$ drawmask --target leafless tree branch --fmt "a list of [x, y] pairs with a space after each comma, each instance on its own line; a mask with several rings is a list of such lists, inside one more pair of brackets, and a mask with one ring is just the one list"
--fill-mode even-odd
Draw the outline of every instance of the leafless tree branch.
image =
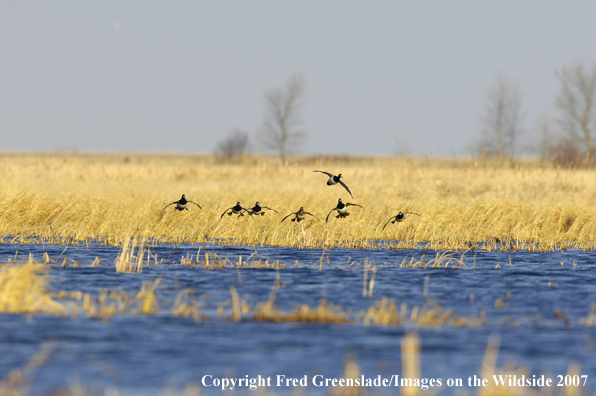
[[287, 153], [294, 151], [294, 148], [302, 144], [306, 141], [306, 131], [299, 129], [303, 124], [303, 120], [301, 114], [306, 86], [302, 75], [297, 74], [290, 77], [285, 88], [272, 90], [266, 92], [264, 97], [265, 99], [266, 109], [261, 130], [259, 134], [263, 145], [268, 149], [277, 150], [283, 162], [285, 161]]
[[514, 154], [519, 138], [523, 131], [523, 119], [521, 95], [518, 86], [512, 83], [506, 75], [499, 74], [495, 85], [487, 93], [487, 101], [481, 115], [482, 125], [480, 132], [480, 136], [474, 148], [477, 154], [485, 153], [489, 155], [510, 155]]
[[596, 134], [596, 64], [586, 68], [582, 63], [576, 63], [570, 66], [564, 66], [555, 73], [561, 84], [561, 89], [556, 99], [556, 106], [559, 111], [560, 116], [558, 121], [563, 131], [571, 140], [579, 143], [585, 149], [587, 153], [594, 153], [594, 141]]

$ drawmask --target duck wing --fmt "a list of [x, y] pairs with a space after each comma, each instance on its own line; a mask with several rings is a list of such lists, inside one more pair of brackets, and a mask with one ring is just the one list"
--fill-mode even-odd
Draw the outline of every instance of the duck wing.
[[264, 206], [261, 207], [265, 209], [271, 210], [279, 214], [279, 212], [278, 212], [274, 209]]
[[339, 183], [348, 191], [352, 198], [353, 198], [353, 196], [350, 190], [345, 183], [340, 180], [339, 179]]
[[245, 208], [241, 207], [241, 214], [242, 212], [242, 211], [246, 211], [251, 217], [251, 218], [255, 219], [251, 216], [253, 216], [252, 212]]
[[294, 212], [292, 213], [291, 213], [283, 218], [280, 223], [284, 221], [284, 220], [292, 215], [294, 215], [298, 212]]
[[318, 172], [323, 173], [329, 176], [330, 177], [336, 176], [328, 172], [317, 170], [312, 171], [314, 172]]
[[220, 217], [220, 219], [220, 221], [222, 217], [223, 219], [223, 217], [229, 210], [233, 208], [234, 207], [230, 207], [224, 211]]
[[361, 208], [363, 208], [361, 205], [353, 203], [347, 203], [344, 205], [349, 206], [357, 206]]
[[318, 220], [319, 220], [318, 217], [309, 212], [304, 211], [306, 212], [303, 213], [310, 215], [314, 217]]
[[328, 214], [326, 218], [326, 224], [328, 221], [328, 219], [331, 213], [335, 210], [337, 210], [337, 207], [336, 207], [332, 209]]
[[175, 201], [171, 203], [167, 205], [166, 205], [162, 211], [162, 212], [166, 210], [165, 209], [171, 205], [176, 204], [180, 201]]
[[405, 214], [412, 214], [416, 215], [420, 217], [422, 217], [421, 215], [413, 212], [402, 212]]
[[203, 208], [198, 204], [192, 201], [188, 200], [186, 201], [194, 204], [200, 208], [201, 209]]
[[394, 216], [390, 218], [385, 224], [382, 229], [382, 232], [389, 223], [390, 222], [392, 222], [390, 221], [394, 219], [398, 216]]

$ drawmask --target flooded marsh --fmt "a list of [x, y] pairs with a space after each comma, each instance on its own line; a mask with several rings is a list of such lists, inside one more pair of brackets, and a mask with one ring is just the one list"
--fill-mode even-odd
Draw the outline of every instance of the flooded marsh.
[[[122, 394], [155, 394], [164, 389], [183, 389], [193, 383], [206, 393], [222, 393], [200, 385], [203, 377], [210, 374], [213, 378], [271, 376], [341, 378], [352, 360], [367, 377], [404, 375], [402, 344], [406, 334], [416, 331], [420, 339], [420, 368], [422, 377], [442, 379], [480, 375], [489, 338], [499, 337], [496, 371], [551, 375], [566, 374], [571, 365], [578, 365], [589, 380], [583, 391], [594, 390], [596, 324], [594, 251], [536, 252], [434, 252], [398, 249], [310, 249], [228, 246], [212, 244], [148, 245], [144, 248], [154, 259], [146, 261], [141, 271], [119, 272], [115, 270], [123, 248], [90, 244], [74, 245], [4, 244], [0, 246], [1, 271], [35, 264], [37, 275], [47, 282], [40, 293], [62, 308], [35, 314], [0, 313], [1, 350], [0, 369], [5, 380], [13, 369], [23, 367], [34, 354], [48, 350], [45, 362], [14, 388], [27, 384], [30, 394], [42, 394], [71, 386], [73, 376], [90, 389], [119, 389]], [[454, 259], [447, 267], [427, 262], [446, 255]], [[406, 389], [376, 389], [381, 392], [407, 394]], [[309, 386], [306, 393], [324, 393], [328, 389]], [[291, 393], [292, 387], [270, 389], [278, 393]], [[444, 386], [441, 394], [453, 394], [457, 389]]]
[[[563, 169], [545, 161], [497, 159], [295, 157], [282, 167], [274, 157], [244, 156], [236, 162], [222, 163], [213, 156], [52, 154], [2, 154], [0, 162], [0, 395], [84, 394], [129, 395], [246, 393], [363, 395], [368, 394], [527, 394], [570, 395], [593, 394], [596, 384], [596, 179], [593, 169]], [[467, 382], [475, 375], [481, 378], [562, 378], [564, 386], [478, 386]], [[300, 386], [274, 384], [251, 390], [250, 378], [295, 379]], [[350, 193], [339, 184], [328, 186], [319, 168], [342, 174]], [[317, 386], [318, 382], [360, 379], [369, 380], [366, 386]], [[239, 201], [244, 208], [269, 207], [262, 216], [242, 211], [225, 217]], [[382, 386], [382, 379], [398, 382], [397, 377], [419, 381], [405, 386]], [[244, 387], [221, 389], [223, 380], [245, 380]], [[299, 221], [294, 214], [302, 208], [313, 215]], [[349, 216], [338, 206], [340, 197], [349, 205]], [[179, 203], [182, 193], [191, 204]], [[442, 385], [429, 387], [430, 379]], [[580, 386], [572, 381], [586, 378]]]

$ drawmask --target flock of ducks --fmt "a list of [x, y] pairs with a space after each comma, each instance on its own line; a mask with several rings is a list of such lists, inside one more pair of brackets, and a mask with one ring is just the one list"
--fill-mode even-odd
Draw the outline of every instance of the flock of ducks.
[[[220, 221], [226, 214], [230, 216], [234, 214], [239, 216], [244, 216], [244, 212], [251, 216], [256, 215], [264, 215], [266, 210], [274, 211], [279, 214], [275, 209], [260, 205], [258, 200], [253, 208], [245, 208], [241, 206], [240, 202], [224, 211], [220, 217]], [[363, 208], [361, 205], [347, 202], [345, 204], [340, 197], [336, 206], [330, 211], [326, 217], [326, 224], [332, 212], [337, 210], [337, 218], [344, 218], [350, 215], [348, 212], [348, 206], [355, 206]], [[312, 172], [319, 172], [329, 176], [327, 183], [328, 187], [339, 183], [350, 195], [353, 199], [353, 196], [349, 188], [341, 179], [343, 178], [342, 174], [335, 175], [324, 171], [316, 170]], [[202, 209], [200, 205], [192, 201], [186, 199], [185, 194], [183, 194], [180, 200], [175, 201], [167, 205], [162, 212], [172, 205], [176, 205], [174, 208], [179, 211], [188, 210], [188, 203], [192, 203]], [[296, 216], [290, 220], [293, 222], [299, 222], [305, 219], [307, 215], [313, 216], [318, 220], [317, 216], [304, 210], [303, 206], [297, 211], [289, 214], [280, 221], [282, 222], [293, 215]], [[382, 228], [382, 232], [389, 223], [402, 222], [405, 218], [405, 214], [412, 214], [421, 217], [421, 215], [413, 212], [400, 212], [396, 215], [391, 217]]]

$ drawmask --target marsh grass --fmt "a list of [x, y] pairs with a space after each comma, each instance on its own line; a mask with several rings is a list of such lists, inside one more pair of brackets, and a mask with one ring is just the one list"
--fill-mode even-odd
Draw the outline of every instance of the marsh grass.
[[[186, 265], [198, 266], [205, 270], [219, 270], [230, 269], [238, 271], [238, 284], [242, 286], [241, 268], [274, 268], [278, 269], [277, 278], [266, 302], [258, 302], [252, 307], [238, 293], [234, 286], [230, 286], [230, 298], [218, 303], [216, 319], [239, 321], [342, 323], [385, 326], [456, 327], [499, 326], [506, 325], [515, 327], [530, 323], [536, 325], [540, 320], [539, 314], [515, 318], [506, 315], [490, 322], [481, 303], [479, 315], [461, 316], [428, 297], [428, 275], [425, 283], [423, 295], [425, 299], [423, 304], [410, 307], [405, 303], [383, 297], [370, 305], [367, 309], [355, 311], [333, 304], [322, 298], [318, 305], [297, 304], [289, 311], [275, 307], [275, 301], [279, 288], [283, 286], [280, 281], [279, 272], [285, 266], [277, 262], [273, 264], [256, 259], [252, 261], [240, 259], [236, 262], [218, 257], [210, 259], [208, 254], [204, 262], [198, 261]], [[0, 265], [0, 312], [23, 314], [45, 313], [64, 316], [69, 315], [75, 316], [81, 313], [88, 317], [101, 319], [107, 322], [113, 315], [130, 314], [156, 314], [163, 311], [163, 307], [173, 315], [191, 318], [198, 322], [210, 319], [204, 312], [203, 295], [197, 300], [192, 290], [186, 289], [179, 291], [173, 303], [164, 301], [159, 292], [161, 277], [152, 282], [144, 282], [139, 290], [130, 294], [124, 290], [100, 290], [96, 295], [79, 291], [52, 293], [47, 290], [48, 266], [30, 259], [23, 264], [8, 263]], [[352, 271], [362, 266], [363, 282], [362, 298], [372, 298], [376, 274], [379, 267], [373, 262], [358, 263], [353, 261], [344, 269]], [[454, 260], [459, 263], [463, 259], [444, 253], [429, 261], [422, 257], [418, 261], [410, 260], [406, 267], [426, 268], [430, 262], [438, 263]], [[552, 320], [541, 321], [548, 326], [573, 325], [568, 314], [555, 309]], [[591, 301], [586, 316], [579, 319], [578, 325], [590, 327], [596, 325], [596, 303]], [[508, 307], [511, 301], [511, 294], [494, 300], [494, 307], [499, 310]], [[44, 262], [55, 262], [48, 255], [44, 255]], [[470, 294], [470, 302], [474, 303], [474, 296]], [[429, 268], [447, 268], [438, 265]], [[319, 263], [310, 263], [316, 267]]]
[[19, 314], [30, 314], [45, 313], [55, 315], [66, 316], [69, 312], [67, 305], [61, 303], [46, 290], [48, 268], [32, 261], [19, 265], [4, 265], [0, 266], [0, 312]]
[[[166, 311], [175, 316], [192, 318], [198, 323], [210, 319], [204, 310], [203, 299], [210, 297], [204, 294], [197, 299], [193, 290], [187, 289], [179, 291], [173, 303], [164, 301], [159, 292], [161, 277], [152, 282], [144, 282], [138, 291], [128, 292], [124, 290], [101, 290], [95, 294], [81, 291], [64, 291], [54, 294], [47, 291], [47, 277], [48, 267], [32, 261], [22, 264], [4, 264], [0, 266], [0, 312], [23, 314], [50, 314], [63, 316], [83, 314], [87, 317], [100, 319], [106, 322], [115, 315], [132, 314], [151, 315]], [[252, 307], [244, 298], [240, 297], [235, 287], [230, 287], [230, 298], [218, 303], [216, 318], [221, 320], [242, 321], [334, 323], [343, 323], [368, 326], [467, 327], [490, 326], [518, 326], [530, 323], [536, 325], [540, 319], [540, 314], [513, 319], [508, 316], [489, 322], [484, 309], [480, 304], [480, 315], [461, 316], [428, 297], [426, 291], [424, 304], [409, 306], [405, 303], [383, 297], [365, 309], [358, 311], [343, 308], [322, 298], [318, 305], [297, 304], [290, 310], [284, 310], [275, 306], [275, 300], [281, 284], [278, 278], [272, 288], [268, 299], [264, 302], [258, 302]], [[586, 316], [579, 319], [578, 326], [596, 326], [596, 303], [591, 301]], [[555, 310], [554, 319], [541, 322], [549, 326], [572, 325], [568, 314]], [[372, 298], [371, 278], [364, 278], [364, 297]], [[495, 301], [495, 308], [500, 309], [508, 303], [498, 297]], [[373, 270], [364, 267], [363, 274]]]
[[414, 306], [409, 311], [406, 303], [401, 303], [398, 308], [398, 302], [384, 297], [379, 301], [375, 302], [370, 308], [357, 314], [362, 320], [363, 325], [377, 325], [390, 326], [415, 325], [421, 327], [440, 327], [446, 325], [456, 327], [476, 327], [488, 324], [486, 314], [483, 309], [480, 317], [471, 315], [464, 317], [460, 317], [452, 310], [445, 309], [437, 302], [429, 298], [422, 306]]
[[[145, 256], [145, 244], [142, 240], [139, 244], [136, 238], [125, 238], [120, 252], [115, 262], [116, 272], [131, 272], [142, 273], [144, 254]], [[148, 249], [147, 256], [147, 261], [149, 262], [151, 255], [150, 251]], [[137, 248], [136, 256], [135, 253], [135, 248]]]
[[267, 302], [263, 303], [258, 303], [255, 308], [253, 314], [255, 321], [276, 322], [313, 322], [325, 324], [332, 323], [349, 323], [353, 321], [350, 318], [350, 311], [344, 311], [340, 306], [331, 304], [323, 297], [317, 306], [313, 307], [303, 304], [295, 306], [291, 312], [275, 309], [274, 304], [275, 298], [280, 284], [278, 272], [278, 277]]
[[[90, 318], [97, 318], [106, 322], [115, 315], [130, 314], [158, 314], [161, 309], [159, 287], [161, 278], [151, 282], [144, 282], [138, 292], [132, 294], [123, 290], [100, 290], [95, 297], [92, 293], [77, 291], [62, 291], [53, 296], [46, 289], [48, 267], [31, 261], [20, 265], [3, 265], [0, 269], [0, 312], [24, 314], [42, 313], [66, 316], [81, 313]], [[422, 307], [415, 306], [409, 312], [404, 303], [398, 313], [396, 303], [385, 298], [373, 304], [368, 310], [355, 313], [348, 309], [330, 303], [323, 297], [315, 307], [305, 304], [295, 305], [291, 311], [285, 311], [275, 307], [275, 299], [280, 285], [279, 274], [266, 302], [258, 302], [253, 309], [238, 293], [235, 287], [230, 286], [230, 298], [220, 303], [217, 310], [217, 318], [239, 322], [246, 319], [255, 321], [278, 322], [349, 323], [353, 324], [398, 326], [408, 323], [424, 327], [449, 325], [458, 326], [474, 326], [486, 324], [486, 319], [482, 320], [473, 317], [458, 318], [453, 311], [444, 309], [438, 304], [429, 299]], [[201, 300], [194, 298], [194, 293], [189, 289], [180, 290], [168, 311], [174, 315], [193, 318], [197, 322], [210, 319], [204, 312]]]
[[[159, 277], [155, 282], [143, 282], [140, 290], [135, 294], [130, 295], [124, 289], [116, 290], [100, 290], [95, 297], [92, 293], [77, 291], [68, 292], [64, 291], [59, 292], [56, 296], [57, 299], [77, 303], [78, 310], [88, 317], [101, 319], [106, 322], [115, 315], [128, 314], [156, 314], [160, 312], [160, 307], [159, 302], [160, 298], [158, 288], [161, 280]], [[200, 306], [189, 303], [181, 297], [176, 301], [172, 307], [172, 313], [177, 316], [196, 317], [194, 309], [199, 309]]]
[[[429, 248], [468, 249], [474, 246], [485, 249], [515, 250], [524, 248], [542, 250], [567, 248], [594, 249], [596, 237], [596, 175], [593, 169], [561, 169], [531, 160], [452, 159], [419, 157], [377, 158], [292, 158], [286, 166], [280, 166], [275, 158], [246, 156], [241, 163], [220, 164], [212, 156], [61, 154], [2, 154], [0, 158], [0, 234], [6, 242], [31, 238], [61, 242], [95, 240], [119, 246], [129, 237], [171, 243], [228, 240], [236, 244], [290, 246], [302, 248], [338, 246], [360, 248], [375, 247], [378, 240], [399, 241], [407, 246], [418, 246], [422, 243]], [[238, 201], [249, 208], [257, 201], [278, 211], [259, 216], [225, 216], [220, 220], [221, 213]], [[313, 172], [314, 168], [342, 173], [355, 198], [350, 198], [340, 186], [326, 186], [323, 175]], [[364, 206], [350, 211], [351, 215], [344, 219], [329, 218], [328, 224], [323, 220], [340, 198]], [[203, 207], [180, 212], [170, 207], [164, 212], [163, 207], [183, 194]], [[298, 224], [279, 220], [302, 206], [322, 221], [310, 218]], [[401, 223], [389, 224], [383, 232], [382, 225], [399, 211], [413, 211], [423, 216], [409, 216]]]

